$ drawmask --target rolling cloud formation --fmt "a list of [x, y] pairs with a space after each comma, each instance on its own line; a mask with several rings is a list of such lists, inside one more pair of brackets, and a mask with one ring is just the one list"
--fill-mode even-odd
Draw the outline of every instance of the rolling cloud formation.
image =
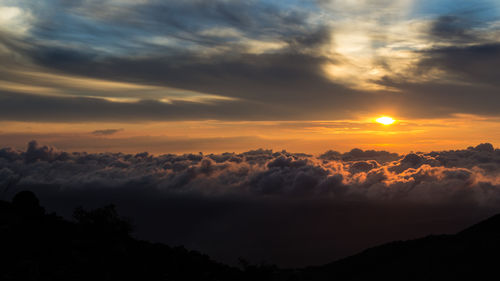
[[401, 155], [384, 151], [366, 151], [355, 149], [345, 153], [328, 151], [317, 157], [309, 155], [260, 149], [243, 153], [164, 155], [108, 153], [67, 153], [32, 141], [24, 152], [5, 147], [0, 150], [0, 185], [2, 196], [6, 198], [21, 190], [33, 190], [48, 209], [69, 216], [74, 207], [80, 205], [90, 208], [115, 203], [121, 213], [132, 218], [138, 237], [203, 251], [218, 260], [233, 263], [241, 256], [255, 262], [266, 261], [285, 266], [300, 266], [326, 263], [381, 243], [401, 239], [415, 238], [433, 233], [451, 233], [499, 211], [500, 191], [500, 150], [487, 143], [461, 150]]
[[329, 151], [318, 157], [308, 155], [259, 149], [242, 153], [166, 155], [155, 156], [144, 153], [133, 155], [104, 153], [96, 154], [62, 152], [47, 146], [40, 146], [34, 141], [29, 143], [27, 151], [18, 151], [8, 148], [0, 149], [1, 184], [4, 188], [8, 185], [28, 186], [35, 185], [53, 185], [62, 189], [98, 187], [111, 188], [134, 185], [138, 188], [153, 188], [161, 192], [177, 194], [193, 193], [208, 196], [242, 195], [247, 196], [266, 196], [317, 197], [337, 199], [344, 198], [361, 198], [377, 200], [399, 199], [432, 202], [460, 199], [471, 200], [480, 204], [495, 204], [500, 197], [500, 150], [487, 143], [463, 150], [400, 155], [383, 151], [366, 151], [354, 149], [346, 153]]

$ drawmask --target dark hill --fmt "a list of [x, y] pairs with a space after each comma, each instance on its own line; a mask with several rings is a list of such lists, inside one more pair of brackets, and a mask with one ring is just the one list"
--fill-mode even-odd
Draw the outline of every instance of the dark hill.
[[28, 191], [17, 193], [12, 202], [0, 201], [0, 281], [13, 280], [172, 280], [267, 280], [274, 270], [272, 266], [254, 266], [245, 264], [243, 269], [231, 267], [212, 261], [209, 257], [194, 251], [189, 251], [182, 247], [170, 247], [163, 244], [137, 240], [130, 236], [131, 226], [128, 221], [118, 216], [113, 205], [91, 211], [76, 208], [74, 215], [75, 221], [68, 221], [54, 214], [46, 214], [44, 209], [39, 206], [38, 200], [34, 194]]
[[79, 208], [75, 209], [73, 222], [66, 220], [54, 214], [47, 214], [32, 192], [17, 193], [12, 202], [0, 201], [0, 280], [221, 280], [257, 280], [261, 281], [270, 280], [308, 280], [312, 281], [329, 280], [498, 280], [498, 266], [500, 262], [500, 215], [494, 216], [454, 235], [440, 235], [405, 241], [397, 241], [368, 249], [358, 254], [326, 265], [294, 270], [281, 270], [269, 265], [254, 266], [242, 261], [242, 268], [231, 267], [211, 260], [208, 256], [180, 247], [171, 247], [161, 244], [138, 240], [130, 235], [132, 228], [130, 222], [118, 215], [112, 205], [90, 211]]
[[496, 215], [454, 235], [434, 235], [419, 239], [393, 242], [365, 250], [361, 253], [320, 267], [310, 267], [302, 271], [300, 280], [499, 280], [498, 266], [500, 265], [500, 215]]

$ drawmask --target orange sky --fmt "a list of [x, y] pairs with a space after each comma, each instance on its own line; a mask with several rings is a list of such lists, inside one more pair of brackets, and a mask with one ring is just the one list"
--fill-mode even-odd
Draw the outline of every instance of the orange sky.
[[0, 122], [0, 145], [16, 147], [22, 149], [30, 139], [35, 139], [44, 144], [51, 144], [62, 150], [96, 152], [107, 151], [132, 153], [146, 151], [157, 154], [170, 153], [207, 152], [241, 152], [253, 149], [261, 148], [318, 154], [330, 149], [343, 152], [354, 148], [384, 150], [402, 153], [413, 151], [425, 151], [455, 149], [460, 149], [486, 142], [495, 144], [500, 143], [500, 131], [495, 129], [500, 125], [500, 119], [474, 116], [457, 116], [453, 118], [443, 119], [398, 120], [392, 125], [385, 126], [374, 122], [373, 117], [360, 120], [319, 121], [226, 122], [218, 121], [199, 121], [120, 123], [46, 123], [24, 122]]
[[[259, 148], [267, 148], [317, 154], [329, 149], [345, 151], [355, 148], [385, 150], [399, 152], [459, 149], [485, 142], [500, 144], [500, 78], [498, 69], [500, 54], [500, 3], [496, 0], [458, 1], [443, 0], [433, 1], [402, 0], [386, 1], [359, 0], [293, 1], [208, 1], [202, 5], [197, 1], [79, 1], [77, 5], [66, 1], [55, 4], [50, 1], [0, 0], [0, 146], [23, 148], [30, 139], [71, 151], [107, 151], [167, 153], [243, 151]], [[398, 121], [388, 127], [373, 121], [384, 114]], [[163, 11], [169, 11], [172, 20], [165, 21]]]

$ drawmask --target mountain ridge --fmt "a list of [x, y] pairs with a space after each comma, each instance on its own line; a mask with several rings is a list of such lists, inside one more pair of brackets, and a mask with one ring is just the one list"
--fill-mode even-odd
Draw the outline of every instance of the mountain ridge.
[[0, 245], [2, 249], [0, 273], [0, 280], [142, 280], [270, 280], [283, 281], [370, 280], [374, 279], [389, 280], [496, 280], [497, 268], [500, 258], [500, 214], [492, 216], [455, 234], [431, 235], [421, 238], [403, 241], [395, 241], [370, 248], [351, 256], [323, 265], [292, 269], [282, 269], [270, 264], [253, 265], [241, 259], [239, 267], [232, 267], [212, 260], [206, 255], [180, 247], [174, 247], [136, 239], [131, 236], [132, 224], [126, 219], [119, 216], [112, 205], [89, 211], [76, 207], [73, 222], [53, 214], [46, 214], [35, 195], [28, 190], [17, 194], [11, 202], [0, 201]]

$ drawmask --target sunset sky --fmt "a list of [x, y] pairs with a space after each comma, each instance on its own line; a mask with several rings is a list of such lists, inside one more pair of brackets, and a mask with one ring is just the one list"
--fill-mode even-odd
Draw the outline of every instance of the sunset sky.
[[76, 205], [91, 209], [114, 203], [119, 213], [133, 220], [137, 238], [174, 246], [182, 245], [229, 264], [236, 264], [239, 257], [293, 267], [325, 264], [386, 242], [457, 232], [500, 211], [500, 0], [47, 0], [0, 0], [0, 200], [10, 200], [19, 191], [32, 190], [47, 210], [69, 218]]
[[[500, 144], [500, 4], [497, 0], [314, 0], [212, 1], [190, 0], [179, 1], [157, 0], [86, 0], [76, 1], [54, 0], [0, 0], [0, 147], [24, 148], [32, 139], [69, 151], [150, 152], [156, 154], [166, 153], [244, 151], [261, 148], [318, 154], [330, 149], [346, 152], [355, 147], [399, 152], [443, 150], [464, 148], [486, 142]], [[381, 116], [390, 116], [396, 120], [391, 126], [374, 121]]]

